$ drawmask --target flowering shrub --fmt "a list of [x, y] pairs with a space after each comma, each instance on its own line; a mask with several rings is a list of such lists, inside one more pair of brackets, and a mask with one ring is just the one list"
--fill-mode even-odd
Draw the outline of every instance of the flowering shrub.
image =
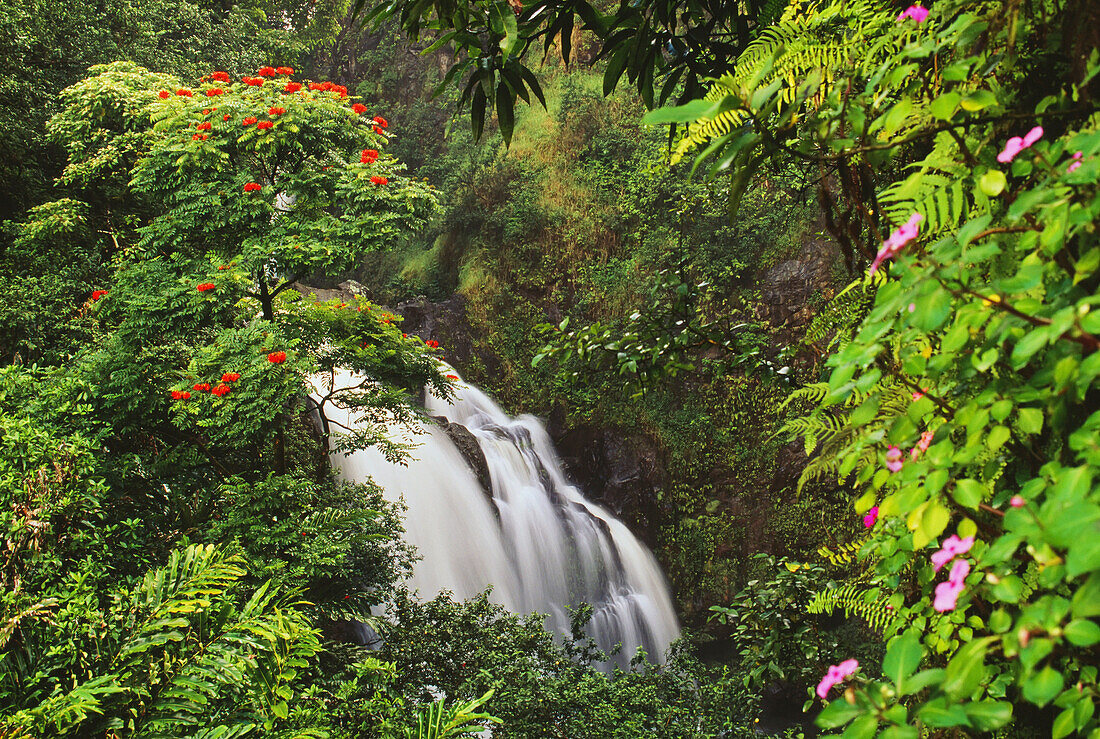
[[[831, 474], [853, 490], [856, 515], [876, 513], [859, 552], [869, 579], [859, 581], [867, 601], [889, 605], [892, 616], [879, 624], [887, 644], [882, 676], [855, 674], [844, 698], [830, 702], [817, 719], [824, 729], [846, 726], [845, 737], [912, 737], [943, 729], [985, 733], [1006, 726], [1023, 703], [1051, 711], [1053, 739], [1098, 731], [1096, 651], [1100, 638], [1100, 418], [1096, 390], [1100, 367], [1100, 321], [1097, 317], [1100, 241], [1094, 224], [1100, 208], [1100, 141], [1095, 94], [1100, 58], [1091, 45], [1069, 55], [1048, 32], [1071, 22], [1071, 11], [1052, 8], [1043, 20], [1008, 3], [949, 0], [903, 12], [833, 2], [788, 23], [814, 43], [827, 44], [839, 56], [804, 70], [806, 46], [764, 38], [706, 101], [653, 115], [649, 120], [688, 122], [680, 154], [701, 146], [697, 164], [735, 171], [741, 183], [763, 162], [793, 158], [830, 174], [818, 184], [833, 234], [854, 263], [870, 265], [854, 286], [875, 296], [871, 309], [840, 331], [823, 380], [804, 392], [819, 402], [809, 448], [821, 448], [805, 479]], [[1074, 70], [1064, 79], [1040, 79], [1041, 58]], [[841, 36], [813, 36], [827, 26]]]

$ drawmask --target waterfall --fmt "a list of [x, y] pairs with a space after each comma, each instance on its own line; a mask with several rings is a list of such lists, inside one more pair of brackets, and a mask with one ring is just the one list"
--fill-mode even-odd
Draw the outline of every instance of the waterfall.
[[[541, 421], [530, 415], [511, 418], [483, 392], [459, 380], [453, 403], [428, 396], [426, 411], [466, 427], [476, 437], [489, 467], [492, 491], [484, 491], [466, 459], [443, 429], [431, 423], [419, 432], [395, 431], [397, 438], [417, 444], [404, 465], [390, 463], [375, 448], [332, 457], [341, 478], [353, 480], [373, 479], [391, 500], [402, 499], [407, 507], [406, 536], [423, 558], [415, 566], [410, 586], [428, 599], [444, 589], [461, 599], [469, 599], [492, 585], [491, 600], [518, 614], [546, 613], [548, 630], [569, 633], [569, 608], [586, 601], [594, 610], [587, 632], [603, 650], [622, 644], [614, 662], [624, 667], [640, 645], [658, 662], [679, 630], [665, 579], [652, 553], [612, 514], [588, 500], [566, 480], [561, 462]], [[353, 425], [346, 411], [331, 409], [327, 415], [346, 425]]]

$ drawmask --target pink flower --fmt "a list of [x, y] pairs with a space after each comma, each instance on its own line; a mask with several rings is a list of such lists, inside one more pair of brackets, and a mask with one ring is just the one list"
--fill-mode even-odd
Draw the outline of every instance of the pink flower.
[[919, 392], [913, 392], [911, 395], [912, 399], [914, 402], [919, 400], [925, 396], [925, 389], [921, 388], [923, 389]]
[[876, 523], [879, 510], [879, 506], [873, 506], [863, 518], [863, 524], [865, 528], [872, 528]]
[[1083, 152], [1077, 151], [1072, 157], [1074, 161], [1070, 163], [1066, 170], [1067, 174], [1071, 173], [1075, 171], [1080, 167], [1082, 163], [1081, 160], [1083, 156]]
[[958, 597], [964, 589], [966, 576], [969, 574], [971, 566], [968, 560], [960, 559], [953, 565], [947, 582], [937, 585], [935, 592], [934, 609], [940, 613], [952, 610], [956, 607]]
[[912, 5], [900, 14], [897, 19], [898, 23], [906, 18], [910, 18], [918, 24], [924, 22], [929, 13], [929, 10], [918, 5]]
[[823, 699], [826, 697], [830, 689], [837, 684], [843, 681], [857, 671], [859, 667], [858, 661], [854, 659], [848, 659], [835, 666], [830, 666], [827, 672], [818, 685], [816, 691], [818, 696]]
[[1025, 499], [1018, 495], [1016, 495], [1011, 498], [1009, 502], [1010, 506], [1014, 508], [1018, 508], [1023, 507], [1026, 503]]
[[952, 535], [942, 542], [942, 548], [931, 556], [931, 560], [935, 566], [934, 571], [938, 572], [941, 568], [953, 559], [956, 555], [964, 554], [970, 550], [973, 545], [975, 540], [973, 536], [961, 539], [956, 535]]
[[882, 247], [877, 254], [870, 268], [870, 273], [874, 273], [883, 261], [893, 258], [906, 244], [916, 238], [919, 233], [919, 223], [924, 219], [920, 213], [913, 213], [907, 222], [894, 231], [888, 239], [884, 242]]
[[921, 434], [920, 439], [915, 447], [911, 449], [910, 456], [912, 460], [918, 459], [920, 455], [928, 449], [934, 435], [934, 431], [928, 430]]
[[1031, 146], [1042, 137], [1044, 132], [1042, 126], [1035, 126], [1023, 137], [1012, 137], [1007, 141], [1004, 150], [997, 157], [997, 161], [1001, 163], [1010, 163], [1020, 153]]
[[887, 461], [886, 466], [888, 470], [895, 473], [901, 470], [903, 465], [902, 459], [903, 455], [900, 449], [896, 446], [891, 445], [887, 447], [886, 458]]

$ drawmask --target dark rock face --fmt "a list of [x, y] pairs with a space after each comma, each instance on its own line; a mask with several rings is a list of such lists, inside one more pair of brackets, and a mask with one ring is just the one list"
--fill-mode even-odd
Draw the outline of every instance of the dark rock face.
[[457, 294], [441, 302], [432, 302], [423, 298], [402, 303], [396, 307], [395, 312], [403, 317], [402, 330], [411, 335], [418, 335], [421, 339], [438, 341], [443, 349], [445, 361], [460, 369], [476, 358], [491, 372], [499, 369], [499, 360], [484, 352], [476, 352], [473, 339], [473, 331], [466, 317], [465, 300]]
[[833, 281], [833, 272], [839, 258], [835, 244], [825, 239], [807, 239], [796, 258], [784, 261], [765, 271], [759, 279], [762, 300], [758, 310], [758, 316], [785, 333], [793, 332], [789, 339], [796, 340], [801, 338], [806, 327], [814, 316], [817, 300], [826, 295]]
[[486, 495], [491, 497], [491, 478], [486, 459], [476, 437], [463, 425], [450, 422], [443, 416], [431, 416], [447, 434], [467, 461]]
[[653, 547], [657, 527], [648, 524], [657, 522], [656, 493], [664, 484], [665, 469], [653, 441], [646, 436], [615, 428], [584, 426], [564, 431], [552, 416], [550, 426], [550, 432], [570, 478], [588, 498], [606, 507], [626, 522], [633, 532]]

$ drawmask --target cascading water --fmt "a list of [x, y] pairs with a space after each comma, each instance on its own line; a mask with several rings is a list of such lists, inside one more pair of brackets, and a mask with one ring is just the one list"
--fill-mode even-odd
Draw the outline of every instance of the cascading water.
[[[614, 662], [625, 666], [640, 645], [656, 661], [679, 632], [666, 582], [653, 555], [611, 513], [587, 500], [567, 479], [543, 425], [533, 416], [508, 417], [488, 396], [466, 383], [457, 382], [454, 404], [428, 396], [427, 411], [467, 427], [477, 439], [490, 470], [492, 495], [483, 490], [469, 464], [444, 430], [430, 423], [421, 433], [399, 432], [399, 436], [417, 445], [404, 466], [390, 463], [374, 448], [332, 458], [342, 477], [351, 480], [373, 479], [391, 500], [405, 500], [407, 540], [421, 553], [410, 584], [425, 598], [447, 589], [460, 599], [469, 599], [492, 585], [492, 600], [517, 613], [548, 613], [548, 629], [569, 633], [569, 609], [585, 601], [594, 609], [587, 633], [605, 650], [623, 645]], [[328, 417], [350, 427], [354, 422], [345, 411], [331, 409]]]

